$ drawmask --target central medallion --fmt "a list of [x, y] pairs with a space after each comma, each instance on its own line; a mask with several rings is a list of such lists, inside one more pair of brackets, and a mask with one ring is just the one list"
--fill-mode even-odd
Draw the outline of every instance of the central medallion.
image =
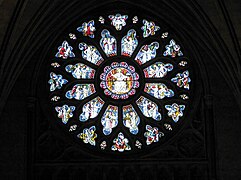
[[126, 99], [130, 96], [135, 94], [136, 90], [135, 89], [139, 87], [139, 81], [138, 83], [139, 75], [135, 72], [135, 68], [133, 66], [129, 66], [126, 62], [122, 62], [118, 63], [119, 62], [114, 62], [109, 66], [104, 67], [104, 71], [100, 76], [101, 81], [100, 86], [100, 87], [104, 89], [104, 93], [109, 96], [110, 96], [114, 99]]

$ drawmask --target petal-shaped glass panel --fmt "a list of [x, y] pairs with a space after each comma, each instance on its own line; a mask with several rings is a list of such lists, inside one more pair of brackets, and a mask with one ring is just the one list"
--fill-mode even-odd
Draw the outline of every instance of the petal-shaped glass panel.
[[132, 29], [128, 31], [127, 35], [122, 38], [121, 45], [121, 54], [125, 56], [129, 56], [130, 57], [134, 51], [138, 44], [138, 41], [136, 37], [136, 31], [133, 29]]
[[82, 57], [86, 60], [96, 65], [100, 65], [103, 61], [104, 60], [101, 55], [100, 53], [95, 46], [90, 45], [86, 45], [88, 44], [82, 42], [82, 43], [79, 44], [79, 48], [82, 52]]
[[136, 103], [143, 114], [144, 116], [153, 118], [154, 120], [159, 121], [160, 121], [162, 117], [161, 115], [162, 114], [158, 112], [158, 108], [157, 104], [146, 98], [142, 96], [136, 101]]
[[102, 115], [101, 124], [104, 126], [103, 131], [103, 132], [105, 135], [109, 135], [112, 131], [112, 129], [116, 127], [118, 124], [118, 108], [117, 106], [109, 105], [106, 110], [103, 116]]
[[104, 104], [104, 101], [99, 97], [97, 97], [93, 99], [85, 104], [84, 105], [82, 109], [82, 114], [80, 114], [79, 119], [80, 121], [84, 122], [90, 119], [90, 118], [94, 118], [97, 117], [100, 111]]
[[166, 76], [167, 72], [172, 71], [173, 69], [173, 65], [169, 63], [165, 64], [161, 62], [157, 62], [149, 66], [143, 70], [146, 78], [161, 78], [165, 76]]
[[154, 42], [149, 45], [146, 45], [142, 46], [140, 50], [135, 58], [135, 59], [140, 65], [144, 64], [149, 61], [156, 57], [156, 51], [159, 47], [159, 43], [158, 42]]
[[147, 83], [146, 82], [144, 91], [154, 97], [158, 99], [163, 99], [165, 97], [173, 97], [174, 95], [174, 94], [173, 90], [169, 89], [168, 89], [166, 85], [162, 83]]
[[93, 79], [95, 74], [95, 70], [90, 67], [86, 65], [81, 63], [78, 63], [74, 65], [67, 65], [65, 68], [65, 69], [68, 73], [72, 73], [72, 76], [77, 79]]
[[66, 92], [65, 96], [69, 99], [73, 99], [73, 98], [77, 100], [82, 100], [88, 97], [96, 92], [94, 86], [94, 84], [78, 84], [74, 85], [72, 89]]
[[102, 37], [100, 41], [100, 45], [103, 50], [108, 57], [111, 56], [116, 56], [117, 54], [117, 43], [115, 38], [111, 35], [110, 36], [110, 32], [106, 29], [104, 29], [103, 31], [102, 29], [101, 35]]
[[129, 131], [133, 134], [137, 134], [139, 130], [138, 131], [138, 126], [140, 122], [140, 119], [138, 115], [134, 109], [132, 105], [128, 105], [123, 107], [123, 123], [125, 126], [125, 127], [129, 128]]

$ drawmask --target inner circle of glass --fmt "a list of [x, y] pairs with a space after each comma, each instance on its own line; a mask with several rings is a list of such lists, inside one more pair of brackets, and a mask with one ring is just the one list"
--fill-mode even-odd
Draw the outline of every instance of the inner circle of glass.
[[104, 68], [104, 72], [102, 73], [100, 77], [101, 81], [100, 87], [104, 89], [104, 93], [108, 96], [110, 96], [114, 99], [126, 99], [130, 96], [134, 95], [136, 92], [135, 88], [139, 88], [139, 81], [138, 83], [139, 75], [135, 72], [135, 68], [133, 66], [129, 66], [126, 62], [117, 63], [119, 62], [114, 62], [110, 65], [112, 66], [107, 66]]
[[51, 63], [50, 77], [48, 81], [50, 93], [50, 99], [52, 103], [56, 123], [67, 129], [77, 142], [88, 147], [86, 148], [95, 146], [97, 151], [113, 153], [144, 151], [162, 144], [172, 137], [180, 128], [185, 121], [184, 119], [191, 95], [190, 90], [192, 88], [191, 81], [191, 71], [189, 70], [191, 63], [179, 40], [170, 33], [164, 30], [165, 28], [160, 24], [149, 19], [141, 18], [118, 13], [105, 16], [93, 17], [93, 19], [84, 20], [73, 31], [69, 33], [69, 38], [62, 40], [56, 48], [57, 51]]
[[133, 77], [127, 69], [123, 68], [116, 68], [112, 70], [107, 74], [106, 81], [106, 83], [108, 90], [115, 94], [122, 95], [127, 93], [132, 89], [133, 85]]

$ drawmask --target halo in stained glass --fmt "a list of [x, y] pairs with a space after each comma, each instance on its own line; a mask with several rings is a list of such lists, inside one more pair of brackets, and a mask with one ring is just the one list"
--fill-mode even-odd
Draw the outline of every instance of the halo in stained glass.
[[[56, 123], [60, 123], [64, 127], [68, 129], [67, 131], [73, 135], [77, 143], [81, 144], [91, 150], [95, 149], [105, 153], [124, 154], [139, 151], [144, 151], [153, 147], [160, 146], [170, 138], [185, 121], [185, 115], [188, 108], [191, 97], [190, 89], [192, 89], [191, 78], [192, 74], [190, 70], [191, 63], [185, 55], [185, 50], [182, 46], [181, 42], [176, 38], [172, 37], [172, 33], [166, 32], [161, 23], [137, 16], [130, 16], [126, 14], [115, 13], [106, 15], [100, 14], [92, 19], [86, 19], [70, 32], [68, 32], [69, 40], [61, 39], [55, 49], [55, 55], [50, 65], [51, 69], [48, 81], [48, 86], [50, 93], [50, 100], [53, 105], [56, 119]], [[170, 137], [165, 135], [170, 133]]]

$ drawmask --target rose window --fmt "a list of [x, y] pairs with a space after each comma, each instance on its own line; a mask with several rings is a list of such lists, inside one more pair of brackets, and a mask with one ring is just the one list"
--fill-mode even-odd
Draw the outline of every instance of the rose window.
[[191, 80], [192, 71], [190, 71], [191, 63], [180, 44], [179, 40], [174, 38], [170, 32], [163, 31], [162, 25], [150, 20], [144, 19], [140, 19], [136, 16], [131, 17], [116, 13], [118, 14], [83, 20], [78, 26], [69, 33], [68, 38], [62, 40], [56, 49], [56, 53], [51, 62], [50, 75], [48, 81], [48, 85], [50, 92], [50, 98], [53, 106], [55, 119], [51, 120], [59, 124], [71, 134], [76, 142], [82, 145], [82, 147], [96, 151], [118, 153], [123, 152], [128, 153], [150, 149], [161, 146], [178, 132], [185, 121], [186, 112], [189, 106], [189, 102], [192, 95], [190, 91], [192, 87]]

